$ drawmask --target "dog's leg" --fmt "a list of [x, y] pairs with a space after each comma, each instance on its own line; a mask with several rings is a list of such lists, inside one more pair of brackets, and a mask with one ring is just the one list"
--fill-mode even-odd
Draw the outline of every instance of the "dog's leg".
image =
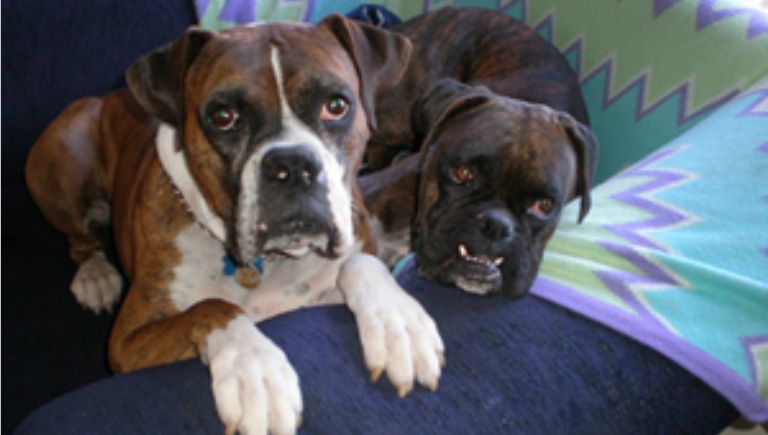
[[436, 390], [444, 359], [444, 345], [433, 320], [416, 300], [400, 287], [381, 261], [371, 255], [360, 253], [353, 256], [342, 265], [338, 279], [338, 286], [344, 295], [347, 304], [356, 317], [366, 364], [374, 381], [385, 371], [401, 397], [411, 391], [414, 379], [431, 390]]
[[366, 208], [371, 218], [371, 226], [374, 232], [377, 246], [377, 256], [391, 268], [411, 250], [411, 226], [416, 209], [416, 201], [420, 171], [421, 153], [410, 155], [382, 170], [364, 176], [359, 179], [360, 188], [363, 195]]
[[34, 145], [27, 161], [25, 173], [27, 184], [33, 197], [48, 220], [68, 238], [70, 256], [80, 266], [70, 287], [79, 303], [97, 313], [103, 309], [109, 311], [118, 299], [122, 285], [121, 277], [115, 268], [106, 260], [102, 241], [98, 234], [99, 228], [108, 225], [110, 218], [110, 211], [107, 193], [104, 187], [106, 172], [103, 167], [104, 157], [100, 149], [99, 126], [103, 100], [99, 98], [85, 98], [70, 104], [51, 124]]
[[154, 318], [148, 290], [132, 284], [115, 324], [109, 345], [110, 363], [115, 372], [124, 372], [199, 356], [209, 367], [217, 410], [229, 433], [237, 430], [243, 435], [273, 433], [278, 434], [293, 433], [299, 424], [302, 406], [298, 377], [283, 352], [268, 338], [260, 332], [253, 322], [237, 305], [219, 299], [208, 299], [194, 305], [185, 311], [159, 319]]

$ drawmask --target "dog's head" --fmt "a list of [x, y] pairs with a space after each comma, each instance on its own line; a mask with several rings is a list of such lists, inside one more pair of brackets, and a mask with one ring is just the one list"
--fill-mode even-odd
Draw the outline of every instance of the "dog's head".
[[545, 106], [495, 95], [483, 87], [474, 87], [443, 79], [420, 102], [414, 125], [425, 126], [414, 238], [420, 261], [420, 271], [428, 277], [457, 286], [468, 292], [483, 294], [499, 292], [514, 298], [526, 293], [537, 273], [545, 245], [555, 229], [562, 208], [571, 198], [580, 197], [580, 222], [590, 207], [589, 191], [597, 144], [589, 129], [568, 115]]
[[216, 32], [192, 28], [174, 42], [138, 60], [127, 72], [127, 81], [136, 98], [147, 111], [175, 129], [176, 147], [170, 166], [188, 174], [189, 185], [180, 189], [193, 209], [201, 207], [218, 222], [228, 251], [243, 265], [265, 253], [296, 258], [312, 252], [329, 257], [339, 256], [350, 248], [354, 240], [355, 222], [356, 175], [371, 128], [375, 126], [375, 97], [398, 81], [404, 70], [411, 50], [409, 40], [384, 30], [362, 25], [334, 15], [314, 26], [292, 23], [268, 23]]

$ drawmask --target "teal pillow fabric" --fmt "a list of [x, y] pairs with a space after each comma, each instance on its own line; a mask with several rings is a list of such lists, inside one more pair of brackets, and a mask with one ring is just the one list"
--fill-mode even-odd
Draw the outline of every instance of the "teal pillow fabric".
[[756, 421], [768, 421], [768, 77], [763, 84], [737, 98], [656, 152], [593, 189], [593, 207], [584, 224], [577, 225], [578, 204], [569, 205], [545, 253], [539, 278], [532, 293], [570, 308], [637, 339], [680, 363], [730, 399], [745, 415]]

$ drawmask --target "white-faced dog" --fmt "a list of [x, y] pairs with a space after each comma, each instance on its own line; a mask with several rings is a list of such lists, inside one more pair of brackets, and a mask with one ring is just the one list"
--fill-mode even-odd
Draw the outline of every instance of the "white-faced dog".
[[386, 267], [372, 255], [375, 246], [355, 176], [375, 119], [375, 98], [397, 82], [406, 67], [411, 44], [403, 37], [333, 16], [315, 26], [274, 22], [215, 33], [192, 28], [173, 43], [138, 60], [127, 72], [130, 89], [74, 102], [47, 128], [32, 150], [25, 170], [30, 191], [50, 222], [69, 238], [72, 258], [81, 265], [71, 287], [80, 303], [95, 311], [112, 308], [119, 296], [122, 279], [107, 259], [96, 229], [111, 222], [122, 267], [131, 281], [110, 339], [110, 364], [117, 373], [197, 356], [210, 366], [216, 406], [230, 433], [292, 433], [300, 422], [302, 403], [298, 378], [283, 352], [256, 328], [253, 322], [304, 306], [326, 303], [346, 303], [356, 317], [367, 366], [375, 380], [384, 370], [402, 397], [417, 383], [436, 389], [441, 370], [443, 345], [432, 318], [391, 277]]

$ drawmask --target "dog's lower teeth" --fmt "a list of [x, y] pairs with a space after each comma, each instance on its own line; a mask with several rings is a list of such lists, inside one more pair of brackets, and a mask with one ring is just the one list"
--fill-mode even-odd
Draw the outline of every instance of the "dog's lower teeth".
[[458, 244], [458, 252], [461, 258], [469, 262], [478, 263], [487, 266], [493, 266], [498, 267], [502, 265], [504, 261], [504, 257], [498, 257], [492, 260], [490, 257], [484, 256], [473, 256], [469, 254], [468, 250], [464, 244]]

